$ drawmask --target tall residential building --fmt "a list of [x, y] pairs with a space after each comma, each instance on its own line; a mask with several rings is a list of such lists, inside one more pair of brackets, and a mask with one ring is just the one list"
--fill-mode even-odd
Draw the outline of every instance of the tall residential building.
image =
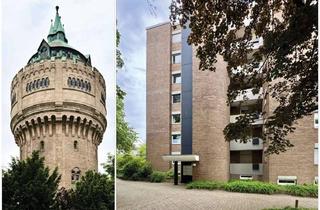
[[[267, 85], [262, 86], [258, 95], [252, 94], [250, 84], [246, 88], [246, 97], [241, 93], [229, 107], [227, 103], [227, 91], [230, 80], [226, 69], [227, 64], [220, 55], [216, 64], [217, 72], [199, 71], [199, 60], [196, 56], [196, 48], [187, 44], [187, 38], [190, 33], [190, 29], [177, 27], [174, 29], [169, 22], [147, 27], [147, 158], [155, 170], [166, 171], [170, 169], [173, 162], [177, 169], [180, 164], [181, 182], [187, 182], [191, 180], [216, 180], [225, 181], [231, 179], [251, 179], [267, 181], [281, 184], [314, 183], [317, 179], [318, 152], [317, 136], [318, 116], [317, 112], [298, 121], [295, 132], [289, 135], [289, 139], [296, 146], [278, 155], [265, 156], [264, 151], [268, 141], [263, 144], [264, 121], [274, 110], [276, 103], [268, 93]], [[253, 123], [252, 136], [248, 143], [226, 142], [222, 131], [229, 122], [234, 122], [238, 116], [246, 113], [255, 113], [256, 117]], [[253, 50], [264, 44], [261, 38], [256, 37], [253, 41]], [[258, 62], [257, 69], [261, 66]]]
[[103, 77], [96, 68], [92, 67], [91, 60], [89, 55], [85, 55], [69, 45], [58, 11], [59, 7], [56, 7], [56, 14], [54, 24], [51, 23], [50, 30], [46, 40], [42, 41], [37, 51], [29, 60], [26, 66], [19, 71], [13, 79], [11, 87], [11, 129], [17, 144], [20, 148], [20, 157], [23, 161], [35, 150], [40, 151], [40, 155], [45, 157], [45, 163], [51, 170], [58, 166], [58, 170], [62, 177], [60, 185], [68, 188], [84, 174], [88, 170], [98, 170], [97, 150], [98, 146], [101, 142], [107, 125], [106, 116], [106, 97], [105, 82]]

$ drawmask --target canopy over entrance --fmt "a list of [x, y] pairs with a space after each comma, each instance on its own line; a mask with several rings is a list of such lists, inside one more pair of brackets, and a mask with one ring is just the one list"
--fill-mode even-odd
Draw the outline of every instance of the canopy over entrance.
[[[199, 162], [199, 155], [187, 154], [189, 155], [163, 155], [162, 158], [165, 161], [173, 161], [174, 163], [174, 184], [177, 185], [178, 183], [178, 161], [181, 161], [181, 163], [185, 163], [190, 164], [190, 166], [189, 170], [188, 170], [190, 174], [188, 175], [192, 175], [192, 162]], [[181, 167], [181, 176], [183, 176], [183, 171]]]

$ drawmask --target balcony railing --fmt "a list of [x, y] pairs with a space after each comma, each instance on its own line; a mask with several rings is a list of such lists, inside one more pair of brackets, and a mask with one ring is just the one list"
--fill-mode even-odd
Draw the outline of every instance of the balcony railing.
[[257, 94], [253, 94], [252, 92], [252, 88], [249, 89], [244, 89], [245, 93], [240, 93], [233, 102], [237, 102], [247, 100], [257, 100], [262, 98], [263, 89], [261, 87], [258, 93]]
[[[257, 113], [256, 115], [255, 113], [255, 118], [253, 123], [252, 124], [254, 125], [263, 124], [263, 117], [262, 113]], [[230, 115], [230, 123], [234, 123], [238, 120], [236, 118], [242, 115], [240, 114], [236, 115]]]
[[231, 141], [230, 144], [230, 151], [234, 151], [249, 150], [262, 150], [263, 148], [263, 141], [262, 139], [257, 137], [253, 137], [246, 143], [239, 143], [241, 142]]
[[230, 166], [230, 174], [248, 175], [262, 175], [263, 173], [263, 164], [261, 163], [257, 164], [249, 163], [231, 163]]

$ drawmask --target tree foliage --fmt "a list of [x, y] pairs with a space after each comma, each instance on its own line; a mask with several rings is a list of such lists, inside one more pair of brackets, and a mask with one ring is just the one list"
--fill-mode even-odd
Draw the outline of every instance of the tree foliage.
[[[126, 93], [117, 85], [116, 92], [116, 119], [117, 139], [116, 137], [117, 143], [117, 152], [123, 153], [123, 152], [127, 153], [131, 151], [134, 147], [134, 143], [137, 141], [138, 137], [136, 132], [130, 127], [128, 122], [125, 120], [125, 116], [124, 101]], [[117, 68], [120, 69], [123, 67], [124, 63], [123, 58], [122, 60], [120, 49], [119, 51], [118, 47], [120, 43], [120, 34], [118, 30], [117, 33], [116, 40], [117, 46]]]
[[44, 166], [44, 158], [39, 156], [39, 152], [33, 152], [31, 157], [28, 157], [26, 160], [20, 161], [16, 159], [13, 159], [8, 170], [2, 172], [2, 180], [3, 209], [13, 210], [46, 209], [54, 209], [55, 196], [61, 176], [57, 173], [57, 168], [50, 173], [49, 168]]
[[113, 180], [114, 180], [115, 174], [115, 155], [113, 155], [109, 153], [107, 157], [107, 162], [103, 164], [103, 168], [105, 169], [107, 173], [111, 178]]
[[[268, 154], [283, 152], [289, 147], [293, 146], [286, 136], [295, 130], [295, 122], [305, 116], [309, 115], [317, 109], [318, 81], [318, 0], [249, 0], [245, 1], [237, 0], [226, 1], [212, 0], [205, 1], [197, 0], [173, 0], [170, 7], [171, 11], [170, 19], [174, 23], [178, 22], [184, 26], [188, 23], [191, 30], [188, 42], [197, 48], [197, 56], [200, 61], [200, 70], [216, 71], [214, 64], [218, 55], [222, 55], [228, 63], [227, 71], [230, 77], [230, 83], [228, 91], [228, 104], [232, 102], [240, 92], [250, 84], [253, 89], [253, 93], [257, 93], [263, 84], [277, 105], [272, 114], [268, 116], [265, 124], [266, 130], [265, 136], [269, 141], [269, 146], [267, 152]], [[227, 125], [224, 132], [227, 141], [233, 140], [236, 135], [241, 137], [241, 142], [246, 142], [250, 134], [249, 129], [254, 117], [250, 113], [234, 124]], [[251, 39], [255, 36], [263, 38], [263, 45], [257, 49], [253, 49], [254, 44]], [[256, 64], [262, 62], [262, 67], [256, 68]]]
[[75, 189], [71, 191], [72, 203], [73, 209], [80, 210], [109, 210], [114, 209], [114, 180], [109, 179], [108, 175], [104, 174], [97, 173], [93, 171], [87, 171], [84, 176], [82, 176], [80, 181], [76, 183]]

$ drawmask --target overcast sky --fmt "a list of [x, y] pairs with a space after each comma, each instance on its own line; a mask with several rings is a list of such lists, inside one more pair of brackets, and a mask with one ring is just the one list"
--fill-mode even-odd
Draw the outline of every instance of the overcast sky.
[[66, 1], [50, 0], [36, 0], [22, 1], [2, 0], [2, 36], [1, 97], [2, 101], [1, 136], [1, 149], [2, 167], [7, 167], [12, 157], [19, 157], [19, 148], [15, 143], [10, 128], [10, 87], [11, 81], [14, 76], [20, 69], [26, 65], [28, 60], [36, 51], [42, 39], [46, 39], [50, 25], [50, 20], [55, 18], [55, 6], [60, 5], [59, 12], [65, 27], [66, 36], [70, 45], [84, 54], [90, 54], [92, 63], [102, 74], [106, 81], [108, 122], [108, 126], [104, 136], [103, 142], [99, 145], [99, 170], [103, 169], [100, 164], [106, 161], [107, 153], [110, 152], [114, 153], [115, 147], [115, 63], [114, 55], [115, 51], [115, 0], [70, 0]]
[[127, 94], [125, 102], [126, 119], [139, 135], [141, 141], [145, 143], [146, 135], [146, 27], [148, 27], [160, 23], [169, 21], [169, 8], [171, 0], [149, 0], [155, 8], [155, 15], [148, 5], [147, 0], [117, 0], [117, 24], [118, 29], [121, 34], [120, 47], [125, 63], [123, 70], [119, 71], [117, 78], [117, 82]]

